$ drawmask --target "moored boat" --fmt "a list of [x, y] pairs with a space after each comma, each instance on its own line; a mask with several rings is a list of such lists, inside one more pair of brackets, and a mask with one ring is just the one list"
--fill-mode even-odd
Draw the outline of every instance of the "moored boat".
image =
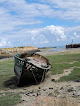
[[67, 43], [66, 48], [80, 48], [80, 44], [68, 44]]

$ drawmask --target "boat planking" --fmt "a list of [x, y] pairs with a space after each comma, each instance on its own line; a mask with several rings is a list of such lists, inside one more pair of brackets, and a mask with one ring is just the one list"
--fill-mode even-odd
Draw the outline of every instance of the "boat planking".
[[14, 56], [15, 63], [14, 64], [14, 71], [18, 81], [18, 85], [23, 85], [21, 84], [26, 83], [30, 81], [36, 82], [36, 84], [39, 82], [43, 81], [45, 78], [46, 74], [49, 70], [51, 68], [51, 64], [49, 60], [43, 56], [39, 54], [33, 53], [21, 53], [23, 54], [18, 54]]

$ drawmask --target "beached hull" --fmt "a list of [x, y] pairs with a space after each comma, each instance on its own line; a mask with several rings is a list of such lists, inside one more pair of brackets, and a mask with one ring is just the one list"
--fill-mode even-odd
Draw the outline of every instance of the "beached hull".
[[22, 85], [24, 83], [28, 83], [26, 82], [32, 81], [37, 83], [43, 80], [44, 80], [46, 74], [51, 67], [51, 65], [49, 61], [44, 57], [38, 54], [32, 54], [27, 53], [23, 54], [19, 54], [15, 56], [15, 60], [14, 71], [18, 80], [18, 83]]

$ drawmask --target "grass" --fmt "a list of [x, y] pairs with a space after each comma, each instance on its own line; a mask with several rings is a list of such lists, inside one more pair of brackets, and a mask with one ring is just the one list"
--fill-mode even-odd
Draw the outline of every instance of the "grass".
[[15, 104], [19, 104], [17, 103], [21, 102], [19, 94], [11, 92], [3, 92], [5, 93], [0, 93], [0, 106], [13, 106]]
[[[8, 81], [9, 79], [10, 81], [10, 77], [11, 79], [14, 75], [15, 76], [14, 72], [13, 68], [14, 70], [14, 60], [7, 60], [9, 61], [4, 61], [0, 62], [0, 90], [8, 90], [9, 88], [8, 89], [5, 85], [4, 87], [4, 82]], [[5, 93], [6, 92], [0, 93], [0, 106], [6, 106], [4, 105], [8, 106], [12, 106], [19, 103], [20, 101], [21, 103], [21, 99], [18, 93], [8, 92], [8, 91]]]
[[[70, 68], [71, 67], [78, 66], [76, 67], [80, 66], [80, 54], [60, 54], [56, 55], [51, 55], [46, 57], [50, 60], [53, 67], [54, 68], [52, 68], [49, 70], [53, 73], [51, 74], [59, 74], [63, 73], [63, 70], [66, 69]], [[73, 64], [69, 64], [72, 62], [73, 62]]]
[[80, 68], [76, 68], [71, 72], [73, 73], [71, 73], [67, 76], [65, 76], [61, 77], [59, 81], [69, 81], [73, 80], [71, 81], [80, 80]]
[[[3, 83], [8, 80], [12, 77], [14, 76], [14, 69], [13, 71], [14, 67], [14, 61], [12, 60], [7, 60], [9, 61], [4, 61], [0, 62], [0, 89], [5, 89], [5, 85], [4, 87]], [[6, 87], [6, 89], [7, 89], [7, 88]]]

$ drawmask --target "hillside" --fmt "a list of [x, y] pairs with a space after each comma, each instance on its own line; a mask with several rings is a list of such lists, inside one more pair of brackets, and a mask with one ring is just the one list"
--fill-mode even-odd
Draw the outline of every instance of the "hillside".
[[25, 52], [38, 50], [38, 48], [30, 46], [26, 46], [28, 47], [20, 47], [8, 48], [1, 48], [0, 51], [0, 56], [10, 56], [18, 53], [22, 53]]

